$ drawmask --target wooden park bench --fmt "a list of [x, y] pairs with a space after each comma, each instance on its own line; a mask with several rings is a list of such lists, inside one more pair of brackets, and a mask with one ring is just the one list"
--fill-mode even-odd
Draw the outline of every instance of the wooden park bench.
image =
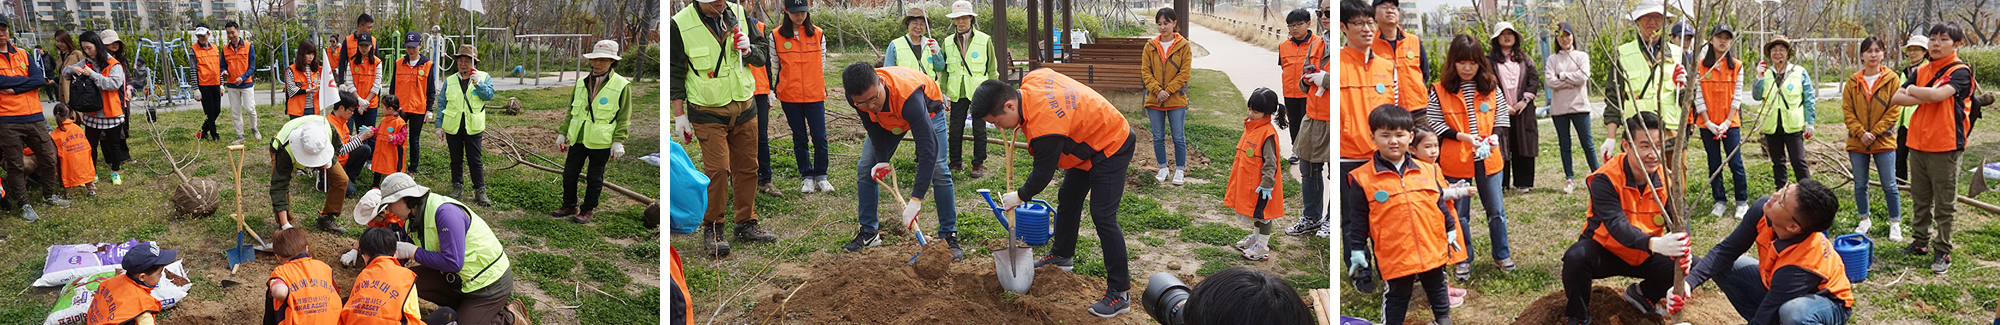
[[1043, 67], [1053, 69], [1100, 91], [1111, 90], [1144, 91], [1143, 77], [1140, 73], [1140, 65], [1144, 55], [1144, 45], [1149, 41], [1145, 38], [1098, 38], [1092, 43], [1083, 44], [1072, 52], [1067, 63], [1043, 63]]

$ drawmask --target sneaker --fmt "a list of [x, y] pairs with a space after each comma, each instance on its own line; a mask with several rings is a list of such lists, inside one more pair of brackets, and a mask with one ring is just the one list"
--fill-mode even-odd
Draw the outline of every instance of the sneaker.
[[564, 207], [556, 210], [548, 214], [549, 217], [554, 218], [561, 218], [570, 216], [575, 214], [578, 212], [576, 208], [572, 206], [573, 207]]
[[878, 246], [881, 242], [879, 234], [872, 232], [857, 232], [857, 236], [842, 248], [848, 252], [857, 252], [865, 247], [873, 247]]
[[1935, 256], [1931, 265], [1930, 266], [1931, 271], [1938, 275], [1945, 275], [1947, 272], [1951, 263], [1951, 259], [1948, 253], [1940, 253]]
[[1300, 236], [1318, 231], [1322, 226], [1317, 219], [1301, 217], [1297, 223], [1285, 229], [1285, 234], [1293, 236]]
[[1737, 219], [1742, 219], [1748, 211], [1749, 207], [1748, 201], [1738, 201], [1736, 205], [1734, 216]]
[[1448, 307], [1455, 308], [1462, 306], [1465, 301], [1468, 291], [1462, 288], [1448, 287], [1448, 301], [1449, 299]]
[[1130, 306], [1128, 294], [1124, 292], [1108, 292], [1097, 302], [1089, 306], [1090, 313], [1098, 317], [1107, 318], [1113, 317], [1130, 311]]
[[1901, 224], [1892, 222], [1889, 235], [1889, 240], [1896, 242], [1901, 242], [1905, 241], [1903, 234], [1903, 228]]
[[1643, 313], [1667, 316], [1665, 310], [1657, 308], [1651, 303], [1643, 302], [1648, 300], [1643, 297], [1639, 291], [1636, 283], [1627, 287], [1621, 295], [1622, 300], [1628, 303]]
[[[1315, 234], [1316, 236], [1322, 238], [1330, 238], [1332, 231], [1334, 227], [1328, 227], [1322, 226]], [[1322, 221], [1322, 225], [1327, 222]]]
[[31, 205], [23, 204], [21, 211], [22, 211], [21, 215], [23, 219], [29, 222], [34, 222], [39, 220], [39, 216], [34, 210]]
[[948, 246], [954, 261], [959, 261], [964, 259], [964, 252], [961, 247], [959, 238], [956, 236], [956, 232], [945, 232], [941, 231], [939, 234], [941, 238], [943, 238]]
[[1923, 245], [1917, 244], [1910, 244], [1899, 250], [1901, 253], [1909, 255], [1916, 255], [1920, 256], [1929, 254], [1929, 248]]
[[1458, 281], [1463, 281], [1468, 280], [1472, 272], [1472, 265], [1468, 262], [1462, 262], [1456, 264], [1454, 275]]
[[319, 229], [326, 232], [338, 234], [343, 234], [347, 231], [340, 225], [336, 216], [328, 215], [321, 215], [315, 222], [315, 226]]
[[1855, 229], [1853, 233], [1862, 234], [1866, 234], [1872, 227], [1872, 218], [1867, 215], [1863, 215], [1859, 223]]
[[985, 173], [983, 166], [979, 165], [974, 165], [968, 175], [972, 178], [982, 178]]
[[1171, 169], [1163, 167], [1159, 169], [1155, 176], [1156, 182], [1162, 183], [1166, 182], [1171, 173]]
[[1173, 170], [1172, 180], [1172, 184], [1177, 185], [1184, 185], [1185, 183], [1184, 176], [1185, 168], [1178, 168]]
[[1711, 215], [1719, 218], [1723, 216], [1725, 213], [1729, 212], [1727, 203], [1721, 202], [1716, 202], [1713, 207], [1711, 211]]
[[52, 195], [46, 199], [46, 203], [58, 207], [65, 207], [69, 206], [72, 202], [64, 198], [60, 195]]
[[246, 140], [243, 137], [239, 136], [232, 141], [231, 142], [232, 145], [236, 145], [241, 144]]
[[819, 192], [832, 192], [836, 190], [832, 183], [828, 182], [826, 176], [823, 175], [818, 177], [816, 181]]
[[1231, 246], [1239, 250], [1243, 250], [1248, 249], [1251, 245], [1255, 243], [1257, 235], [1253, 233], [1245, 236], [1240, 240], [1235, 243]]
[[1046, 265], [1054, 265], [1066, 272], [1071, 271], [1074, 267], [1072, 258], [1066, 257], [1060, 257], [1053, 255], [1046, 255], [1035, 263], [1034, 268], [1040, 268]]
[[718, 257], [727, 257], [730, 253], [730, 247], [724, 236], [721, 223], [711, 223], [703, 226], [704, 230], [703, 238], [707, 243], [714, 255]]
[[1576, 181], [1573, 179], [1569, 179], [1565, 181], [1565, 185], [1562, 191], [1566, 194], [1572, 194], [1576, 187]]
[[807, 178], [802, 181], [802, 185], [800, 189], [801, 193], [812, 193], [816, 191], [817, 184], [811, 178]]
[[123, 183], [121, 174], [117, 172], [111, 173], [112, 185], [122, 185]]
[[[1263, 238], [1258, 238], [1250, 244], [1250, 246], [1242, 250], [1242, 256], [1248, 260], [1259, 261], [1269, 260], [1271, 257], [1268, 246], [1268, 240]], [[1251, 235], [1256, 236], [1262, 237], [1259, 235]]]
[[782, 197], [783, 193], [773, 185], [770, 183], [764, 183], [759, 186], [759, 192], [765, 195], [775, 197]]
[[1511, 272], [1516, 269], [1517, 265], [1511, 257], [1496, 261], [1496, 265], [1504, 271], [1507, 272]]
[[571, 218], [573, 222], [581, 224], [589, 224], [594, 215], [594, 211], [584, 211]]
[[755, 221], [738, 223], [734, 230], [738, 240], [744, 241], [764, 243], [775, 242], [778, 237], [770, 233], [759, 228]]

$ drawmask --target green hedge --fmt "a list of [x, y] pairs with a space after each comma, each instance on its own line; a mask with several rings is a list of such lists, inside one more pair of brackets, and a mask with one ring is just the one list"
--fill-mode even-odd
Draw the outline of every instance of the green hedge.
[[[876, 47], [885, 47], [892, 39], [908, 34], [900, 13], [888, 8], [849, 9], [827, 8], [812, 11], [813, 23], [829, 31], [828, 46], [843, 51], [865, 50], [871, 40]], [[1074, 27], [1089, 30], [1094, 37], [1129, 37], [1146, 33], [1145, 22], [1129, 21], [1080, 14], [1072, 16]], [[1027, 32], [1027, 13], [1025, 8], [1009, 8], [1007, 12], [1010, 38], [1008, 48], [1026, 50], [1024, 39]], [[930, 34], [934, 37], [942, 37], [954, 29], [951, 19], [944, 17], [950, 10], [940, 7], [926, 7], [931, 20]], [[976, 29], [992, 33], [991, 8], [978, 9]]]
[[1973, 67], [1975, 79], [1982, 82], [1982, 88], [1995, 89], [1990, 87], [2000, 87], [2000, 47], [1967, 47], [1959, 49], [1958, 57], [1967, 62]]

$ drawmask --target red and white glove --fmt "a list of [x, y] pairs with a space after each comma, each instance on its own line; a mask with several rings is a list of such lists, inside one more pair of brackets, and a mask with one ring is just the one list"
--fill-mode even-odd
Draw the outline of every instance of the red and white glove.
[[1686, 290], [1691, 290], [1692, 286], [1687, 286], [1685, 290], [1674, 290], [1670, 289], [1669, 294], [1660, 301], [1657, 308], [1665, 312], [1665, 315], [1670, 316], [1678, 313], [1684, 309], [1688, 301], [1692, 299], [1691, 292]]
[[906, 203], [902, 213], [902, 219], [905, 226], [909, 229], [916, 229], [916, 220], [921, 211], [922, 201], [921, 199], [911, 198]]
[[926, 37], [923, 44], [929, 51], [932, 55], [939, 54], [939, 49], [940, 47], [937, 41], [934, 39]]
[[884, 161], [873, 166], [871, 170], [871, 175], [873, 179], [880, 180], [888, 177], [894, 173], [893, 167]]
[[1686, 73], [1685, 66], [1680, 65], [1676, 65], [1674, 71], [1673, 76], [1673, 80], [1675, 84], [1676, 88], [1683, 88], [1685, 85], [1685, 79]]
[[1615, 151], [1618, 149], [1617, 144], [1615, 139], [1606, 139], [1597, 147], [1601, 162], [1607, 162], [1615, 156]]
[[734, 48], [738, 51], [740, 55], [747, 55], [747, 53], [750, 49], [750, 41], [747, 35], [740, 30], [734, 32]]
[[1670, 257], [1683, 257], [1688, 255], [1691, 251], [1691, 243], [1686, 232], [1674, 232], [1651, 238], [1649, 241], [1649, 249], [1654, 253]]

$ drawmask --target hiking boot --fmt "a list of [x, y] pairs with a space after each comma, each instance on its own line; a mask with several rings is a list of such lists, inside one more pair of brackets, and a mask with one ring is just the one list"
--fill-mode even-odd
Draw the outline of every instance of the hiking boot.
[[703, 226], [704, 230], [703, 238], [716, 257], [727, 257], [730, 252], [730, 247], [724, 236], [721, 223], [712, 223]]
[[567, 206], [556, 210], [548, 214], [549, 217], [554, 218], [561, 218], [570, 216], [575, 214], [578, 212], [575, 206]]
[[1642, 296], [1636, 283], [1628, 286], [1623, 292], [1621, 299], [1630, 304], [1635, 308], [1646, 314], [1654, 314], [1663, 316], [1667, 316], [1666, 310], [1655, 308], [1653, 303], [1645, 302], [1650, 301]]
[[449, 196], [453, 198], [459, 198], [463, 197], [463, 183], [453, 183]]
[[520, 299], [516, 298], [506, 305], [506, 311], [512, 315], [513, 325], [532, 325], [527, 313], [527, 309]]
[[960, 241], [955, 232], [940, 232], [939, 234], [941, 238], [943, 238], [948, 245], [953, 259], [955, 261], [963, 260], [964, 256], [963, 250], [960, 245]]
[[1448, 315], [1441, 318], [1437, 319], [1429, 324], [1436, 325], [1453, 325], [1452, 321], [1450, 320]]
[[764, 183], [759, 186], [759, 192], [765, 195], [775, 197], [783, 197], [783, 192], [770, 183]]
[[590, 223], [594, 215], [594, 211], [583, 211], [575, 216], [571, 221], [581, 224], [586, 224]]
[[1300, 236], [1316, 232], [1322, 227], [1317, 219], [1307, 218], [1301, 217], [1297, 223], [1284, 230], [1287, 235]]
[[879, 234], [874, 232], [857, 232], [857, 236], [842, 248], [847, 252], [857, 252], [865, 247], [871, 247], [878, 246], [881, 242]]
[[1089, 306], [1088, 310], [1093, 315], [1104, 318], [1110, 318], [1130, 311], [1130, 304], [1128, 293], [1122, 292], [1108, 292], [1095, 303]]
[[755, 221], [738, 223], [734, 230], [738, 240], [752, 242], [767, 243], [777, 241], [777, 236], [770, 233], [759, 228]]
[[1927, 246], [1919, 244], [1910, 244], [1899, 250], [1900, 253], [1911, 255], [1925, 255], [1929, 254], [1929, 249]]
[[974, 165], [968, 175], [972, 178], [982, 178], [985, 173], [985, 169], [980, 165]]
[[1065, 272], [1073, 270], [1073, 259], [1068, 257], [1061, 257], [1053, 255], [1046, 255], [1034, 264], [1034, 268], [1040, 268], [1046, 265], [1054, 265]]
[[1951, 263], [1951, 259], [1949, 253], [1939, 253], [1934, 258], [1930, 267], [1933, 272], [1938, 275], [1945, 275], [1947, 272]]
[[481, 187], [476, 190], [475, 204], [476, 203], [483, 207], [489, 207], [493, 204], [488, 195], [488, 191], [485, 187]]
[[58, 207], [65, 207], [69, 206], [72, 202], [64, 198], [60, 195], [51, 195], [46, 199], [46, 203]]
[[321, 230], [331, 233], [340, 234], [346, 233], [346, 230], [340, 225], [336, 216], [330, 215], [321, 215], [316, 221], [316, 227]]
[[22, 218], [29, 222], [34, 222], [39, 220], [39, 216], [34, 210], [31, 205], [23, 204], [21, 209], [22, 213], [21, 214]]

